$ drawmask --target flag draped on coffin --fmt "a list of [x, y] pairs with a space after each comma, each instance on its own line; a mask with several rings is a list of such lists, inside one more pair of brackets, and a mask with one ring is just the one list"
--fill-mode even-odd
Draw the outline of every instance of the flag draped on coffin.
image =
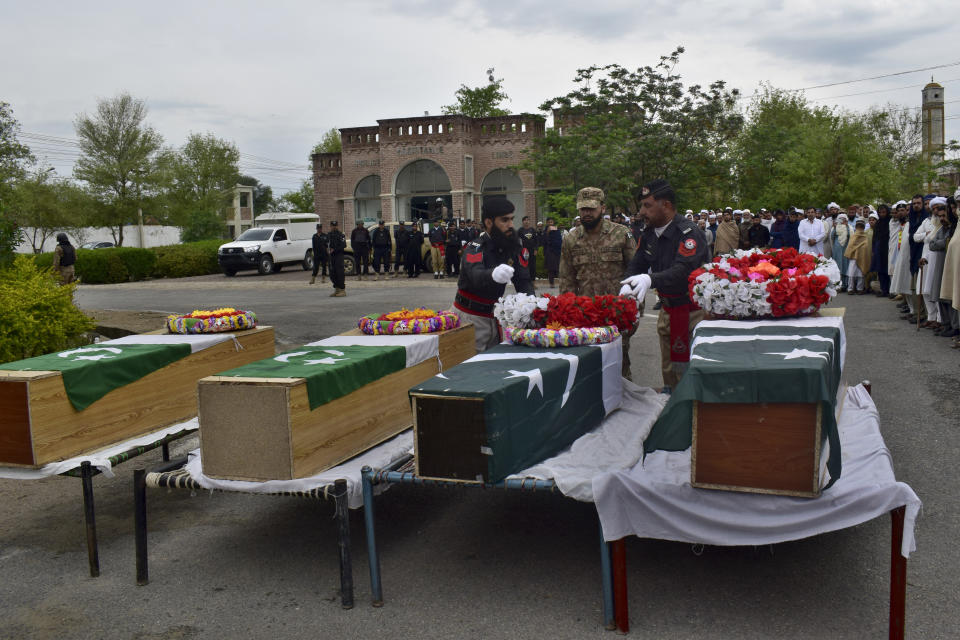
[[837, 394], [841, 382], [846, 343], [841, 316], [748, 322], [726, 321], [703, 321], [695, 329], [689, 366], [645, 442], [645, 453], [656, 450], [681, 451], [691, 446], [693, 402], [720, 403], [820, 403], [822, 407], [822, 428], [829, 441], [829, 457], [827, 463], [831, 484], [841, 475], [841, 455], [835, 415]]
[[82, 411], [111, 391], [136, 381], [166, 366], [191, 354], [191, 345], [187, 343], [167, 344], [114, 344], [108, 342], [98, 345], [93, 345], [13, 362], [0, 365], [0, 369], [28, 371], [60, 371], [66, 394], [73, 407], [78, 411]]
[[261, 378], [305, 378], [310, 409], [314, 409], [337, 398], [347, 395], [367, 384], [407, 367], [407, 350], [402, 346], [373, 346], [339, 345], [335, 347], [327, 346], [307, 346], [217, 374], [219, 376]]
[[541, 461], [567, 447], [578, 437], [598, 424], [613, 408], [609, 393], [605, 393], [605, 380], [612, 380], [612, 375], [604, 375], [605, 370], [615, 371], [618, 383], [620, 368], [620, 340], [608, 345], [576, 347], [557, 349], [540, 349], [509, 345], [499, 345], [431, 378], [410, 390], [411, 395], [482, 399], [487, 455], [487, 482], [497, 482], [510, 474]]

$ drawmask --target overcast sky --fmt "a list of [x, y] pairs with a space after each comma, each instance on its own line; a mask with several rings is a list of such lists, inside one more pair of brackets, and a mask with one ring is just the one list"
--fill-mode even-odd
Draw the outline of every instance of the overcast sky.
[[960, 121], [953, 100], [960, 100], [960, 56], [946, 20], [955, 16], [955, 1], [923, 0], [918, 3], [858, 0], [761, 1], [605, 0], [584, 1], [468, 0], [208, 2], [204, 0], [151, 2], [60, 2], [0, 0], [0, 100], [10, 103], [25, 135], [22, 140], [67, 176], [77, 149], [59, 141], [41, 142], [34, 134], [74, 139], [73, 122], [79, 112], [93, 113], [97, 100], [126, 91], [148, 103], [148, 120], [172, 146], [180, 146], [190, 132], [208, 132], [236, 143], [244, 157], [241, 168], [282, 194], [310, 175], [306, 169], [308, 152], [328, 128], [374, 125], [378, 119], [440, 113], [461, 83], [474, 86], [486, 83], [486, 68], [494, 67], [511, 99], [506, 106], [513, 112], [536, 112], [543, 100], [569, 92], [577, 67], [615, 63], [631, 68], [652, 64], [681, 44], [687, 49], [677, 70], [687, 85], [722, 79], [749, 97], [762, 81], [791, 90], [953, 63], [940, 69], [805, 91], [810, 100], [857, 110], [890, 102], [919, 108], [921, 87], [933, 77], [945, 86], [947, 139], [960, 138]]

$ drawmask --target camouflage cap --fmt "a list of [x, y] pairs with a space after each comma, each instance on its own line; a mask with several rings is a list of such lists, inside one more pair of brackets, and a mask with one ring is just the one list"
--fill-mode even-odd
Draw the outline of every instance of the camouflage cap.
[[582, 208], [598, 208], [604, 203], [605, 195], [602, 189], [594, 187], [586, 187], [579, 190], [577, 196], [577, 201], [576, 206], [578, 210]]

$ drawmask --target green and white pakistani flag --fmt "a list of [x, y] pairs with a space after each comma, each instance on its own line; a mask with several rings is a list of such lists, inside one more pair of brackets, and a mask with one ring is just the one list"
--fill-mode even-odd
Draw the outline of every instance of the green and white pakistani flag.
[[347, 345], [338, 347], [316, 346], [307, 346], [289, 351], [276, 356], [218, 373], [217, 376], [276, 378], [303, 378], [306, 382], [309, 405], [311, 410], [354, 391], [365, 385], [407, 367], [406, 350], [401, 346], [368, 346]]
[[190, 343], [160, 344], [117, 344], [106, 342], [0, 365], [4, 370], [37, 371], [60, 371], [67, 396], [76, 411], [81, 411], [113, 390], [122, 387], [189, 355], [192, 350]]
[[[435, 376], [410, 390], [411, 395], [482, 399], [483, 403], [473, 403], [483, 414], [482, 450], [486, 457], [487, 472], [483, 477], [489, 482], [496, 482], [556, 454], [602, 421], [606, 414], [619, 404], [619, 384], [614, 394], [605, 393], [605, 379], [614, 381], [614, 377], [603, 373], [615, 370], [617, 384], [620, 376], [620, 340], [608, 345], [545, 349], [508, 345], [499, 345]], [[461, 425], [452, 424], [445, 427], [455, 432]], [[464, 439], [476, 436], [463, 432]]]
[[767, 321], [704, 321], [697, 326], [693, 337], [689, 367], [654, 426], [644, 445], [646, 453], [656, 450], [681, 451], [691, 446], [693, 402], [720, 403], [820, 403], [822, 407], [822, 426], [829, 443], [828, 469], [832, 484], [841, 474], [841, 454], [835, 414], [838, 390], [841, 383], [846, 346], [842, 317], [818, 317]]

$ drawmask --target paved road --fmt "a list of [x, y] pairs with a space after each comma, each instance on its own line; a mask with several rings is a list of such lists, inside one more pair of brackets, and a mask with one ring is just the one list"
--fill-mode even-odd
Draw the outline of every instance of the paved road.
[[[376, 501], [386, 602], [384, 608], [370, 608], [362, 514], [351, 515], [357, 607], [345, 612], [338, 605], [335, 533], [328, 506], [291, 499], [153, 491], [149, 494], [151, 585], [135, 588], [131, 507], [132, 463], [119, 467], [116, 479], [95, 479], [103, 576], [87, 578], [78, 481], [62, 477], [33, 482], [0, 481], [0, 600], [4, 607], [1, 638], [437, 638], [611, 638], [601, 627], [597, 527], [592, 508], [554, 495], [395, 487]], [[854, 528], [810, 539], [760, 548], [708, 548], [696, 555], [690, 545], [634, 539], [627, 543], [633, 636], [640, 638], [885, 638], [890, 526], [885, 517]], [[960, 354], [926, 332], [918, 333], [899, 320], [891, 302], [870, 297], [847, 298], [847, 381], [870, 378], [899, 479], [910, 484], [925, 503], [918, 527], [918, 550], [908, 564], [907, 630], [910, 638], [955, 638], [960, 627], [956, 541], [959, 532], [958, 494]], [[349, 282], [347, 299], [328, 299], [329, 286], [308, 286], [302, 271], [267, 276], [209, 277], [135, 284], [81, 287], [77, 296], [81, 307], [179, 311], [222, 305], [250, 307], [276, 327], [281, 349], [344, 331], [362, 314], [416, 304], [445, 307], [454, 293], [452, 281]], [[647, 319], [633, 342], [634, 375], [644, 385], [658, 383], [653, 319]]]

